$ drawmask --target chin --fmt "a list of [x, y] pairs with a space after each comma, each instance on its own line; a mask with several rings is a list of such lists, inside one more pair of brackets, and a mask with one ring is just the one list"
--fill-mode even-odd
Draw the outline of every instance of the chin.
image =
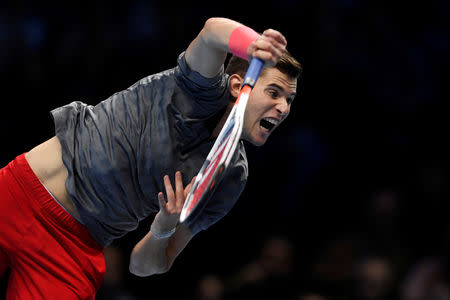
[[267, 139], [251, 139], [253, 140], [249, 141], [252, 145], [259, 147], [264, 145], [266, 143]]
[[251, 144], [258, 147], [263, 146], [266, 142], [269, 136], [269, 134], [265, 135], [261, 135], [258, 133], [252, 132], [254, 133], [250, 135], [243, 133], [242, 138]]

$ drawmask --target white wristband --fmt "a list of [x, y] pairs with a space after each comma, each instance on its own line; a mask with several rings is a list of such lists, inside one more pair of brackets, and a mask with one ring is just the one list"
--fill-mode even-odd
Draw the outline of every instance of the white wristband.
[[155, 231], [152, 223], [150, 230], [151, 231], [153, 236], [157, 239], [162, 239], [171, 237], [175, 232], [176, 231], [176, 227], [166, 232], [158, 232], [156, 229]]

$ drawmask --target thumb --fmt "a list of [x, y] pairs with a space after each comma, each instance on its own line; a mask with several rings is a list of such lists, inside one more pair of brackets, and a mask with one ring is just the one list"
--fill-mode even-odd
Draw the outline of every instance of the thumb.
[[186, 198], [190, 191], [195, 181], [197, 176], [194, 176], [189, 184], [186, 186], [184, 194], [185, 198]]
[[158, 198], [159, 206], [161, 211], [166, 212], [166, 203], [164, 195], [162, 192], [159, 192], [158, 194]]

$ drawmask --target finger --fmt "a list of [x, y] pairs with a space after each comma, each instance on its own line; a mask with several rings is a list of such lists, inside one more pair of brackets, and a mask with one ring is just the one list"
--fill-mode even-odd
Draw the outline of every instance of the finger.
[[165, 175], [164, 178], [164, 182], [167, 198], [167, 203], [172, 204], [175, 200], [175, 196], [171, 183], [170, 179], [168, 175]]
[[265, 63], [265, 67], [271, 67], [275, 66], [278, 60], [276, 59], [272, 53], [262, 50], [257, 50], [253, 53], [253, 57], [256, 57], [264, 61]]
[[184, 193], [185, 198], [186, 198], [190, 191], [194, 183], [197, 176], [194, 176], [191, 181], [186, 187]]
[[159, 206], [161, 211], [165, 212], [167, 211], [166, 208], [166, 203], [164, 195], [162, 192], [159, 192], [158, 195]]
[[285, 51], [287, 44], [287, 43], [284, 37], [280, 34], [272, 35], [274, 34], [267, 34], [269, 35], [264, 34], [260, 37], [262, 37], [262, 40], [269, 42], [271, 44], [278, 49], [279, 49], [283, 52]]
[[278, 31], [272, 29], [268, 29], [263, 32], [263, 34], [264, 36], [273, 38], [274, 39], [278, 42], [284, 45], [285, 46], [287, 45], [287, 41], [285, 37]]
[[175, 179], [176, 195], [176, 203], [178, 206], [184, 202], [184, 189], [182, 180], [182, 176], [180, 171], [177, 171], [175, 175]]
[[265, 39], [256, 40], [253, 46], [256, 52], [258, 50], [266, 51], [271, 53], [275, 56], [277, 57], [281, 57], [285, 49], [286, 48], [282, 45], [276, 42], [273, 39], [269, 38]]

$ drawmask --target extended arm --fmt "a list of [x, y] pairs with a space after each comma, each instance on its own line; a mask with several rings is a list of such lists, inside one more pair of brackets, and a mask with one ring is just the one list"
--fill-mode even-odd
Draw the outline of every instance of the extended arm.
[[[204, 27], [195, 39], [191, 43], [186, 51], [186, 59], [187, 63], [191, 69], [198, 72], [205, 77], [213, 77], [217, 75], [226, 58], [226, 54], [230, 52], [230, 37], [235, 30], [245, 25], [238, 22], [224, 18], [210, 18], [205, 23]], [[248, 57], [257, 57], [265, 61], [267, 66], [271, 66], [275, 65], [285, 51], [287, 42], [283, 35], [278, 31], [271, 29], [266, 29], [261, 36], [255, 35], [254, 40], [247, 49], [243, 49], [244, 54], [246, 52]], [[252, 38], [252, 36], [236, 34], [232, 37], [236, 39], [243, 38]], [[248, 44], [242, 43], [243, 46]]]
[[[174, 192], [169, 178], [166, 174], [164, 181], [167, 198], [167, 203], [162, 192], [158, 194], [160, 210], [156, 216], [151, 228], [144, 238], [139, 241], [131, 252], [129, 271], [138, 276], [149, 276], [155, 274], [167, 272], [172, 265], [175, 259], [193, 237], [193, 233], [185, 225], [177, 225], [184, 201], [195, 178], [193, 178], [190, 184], [183, 188], [181, 173], [177, 172], [175, 176], [175, 190]], [[176, 229], [173, 235], [170, 234], [174, 228]]]

